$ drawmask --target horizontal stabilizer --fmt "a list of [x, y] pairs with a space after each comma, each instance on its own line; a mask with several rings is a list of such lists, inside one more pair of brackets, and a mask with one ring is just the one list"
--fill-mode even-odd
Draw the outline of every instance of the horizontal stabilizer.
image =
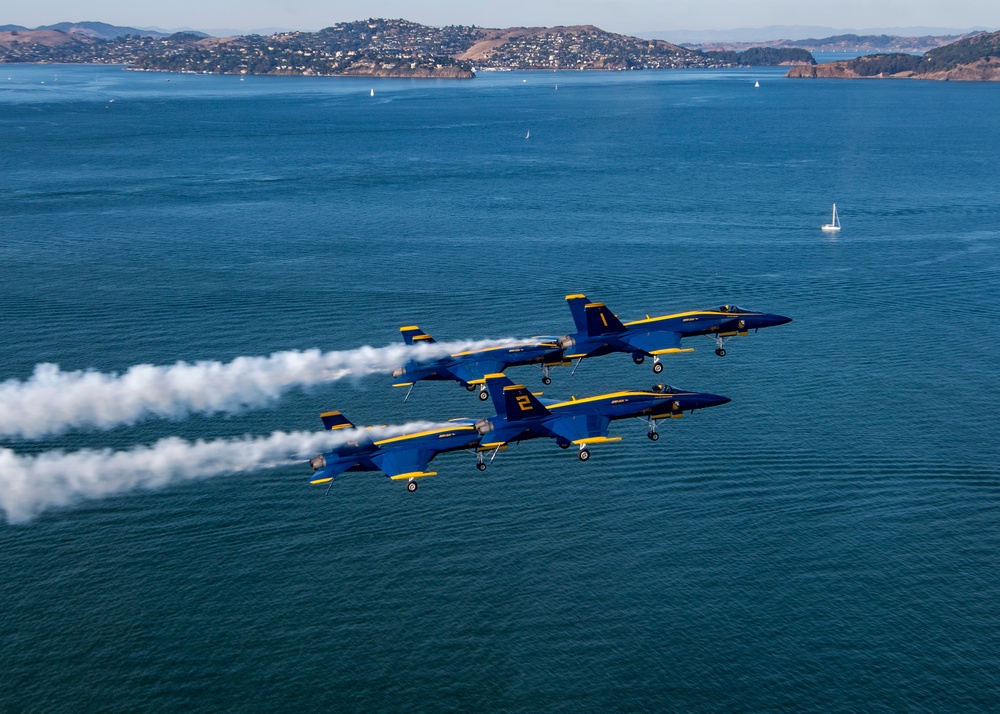
[[400, 331], [405, 343], [409, 345], [424, 343], [434, 343], [435, 341], [431, 336], [425, 333], [417, 326], [402, 326]]
[[355, 425], [348, 420], [340, 411], [333, 411], [320, 414], [325, 430], [337, 430], [347, 428], [354, 428]]

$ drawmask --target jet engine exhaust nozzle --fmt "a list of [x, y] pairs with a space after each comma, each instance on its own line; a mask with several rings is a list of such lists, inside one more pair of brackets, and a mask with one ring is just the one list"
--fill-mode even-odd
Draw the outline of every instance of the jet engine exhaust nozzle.
[[310, 459], [310, 465], [315, 472], [325, 467], [327, 463], [324, 456], [321, 454]]
[[559, 348], [565, 350], [573, 347], [576, 343], [575, 339], [568, 335], [566, 335], [559, 338], [556, 343]]
[[480, 419], [475, 423], [474, 427], [478, 434], [484, 435], [494, 430], [494, 427], [492, 423], [489, 419]]
[[405, 367], [399, 367], [392, 370], [391, 375], [394, 378], [402, 377], [405, 373]]

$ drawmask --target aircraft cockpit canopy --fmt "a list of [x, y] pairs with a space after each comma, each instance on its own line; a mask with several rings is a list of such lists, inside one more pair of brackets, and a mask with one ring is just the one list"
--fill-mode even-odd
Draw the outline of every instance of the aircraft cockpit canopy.
[[674, 393], [677, 391], [669, 385], [665, 384], [657, 384], [652, 387], [651, 390], [653, 393], [664, 394], [669, 394]]
[[744, 313], [749, 311], [743, 309], [737, 306], [733, 305], [724, 305], [719, 308], [719, 312], [730, 313]]

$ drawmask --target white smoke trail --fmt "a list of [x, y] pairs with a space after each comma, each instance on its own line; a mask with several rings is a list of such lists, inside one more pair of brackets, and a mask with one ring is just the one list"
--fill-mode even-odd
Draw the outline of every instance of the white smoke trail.
[[[52, 451], [33, 456], [20, 455], [8, 448], [0, 448], [0, 507], [10, 524], [26, 523], [45, 510], [67, 506], [89, 499], [97, 499], [139, 489], [152, 490], [183, 481], [256, 470], [293, 462], [292, 454], [319, 453], [359, 438], [383, 438], [443, 426], [424, 422], [416, 422], [400, 426], [318, 432], [275, 432], [267, 436], [189, 442], [176, 437], [163, 438], [150, 446], [140, 446], [124, 451], [100, 450]], [[302, 484], [312, 472], [303, 463]]]
[[276, 352], [268, 356], [241, 356], [227, 363], [208, 361], [159, 366], [144, 364], [132, 366], [122, 374], [91, 371], [61, 371], [56, 363], [37, 364], [33, 375], [25, 381], [10, 380], [0, 383], [0, 434], [30, 439], [62, 433], [75, 428], [109, 429], [154, 417], [179, 419], [192, 414], [234, 413], [272, 403], [290, 388], [323, 384], [380, 372], [386, 373], [410, 359], [430, 359], [457, 352], [513, 344], [517, 340], [494, 340], [359, 348], [354, 350], [322, 352], [318, 349]]

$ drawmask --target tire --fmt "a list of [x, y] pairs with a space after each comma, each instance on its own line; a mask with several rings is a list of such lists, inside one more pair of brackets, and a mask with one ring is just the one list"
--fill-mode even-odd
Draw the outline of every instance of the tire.
[[662, 363], [658, 362], [654, 364], [652, 369], [655, 374], [659, 374], [662, 373], [664, 368]]
[[477, 469], [481, 472], [483, 472], [487, 470], [487, 466], [485, 462], [478, 462], [476, 466]]
[[551, 378], [546, 376], [542, 378], [542, 383], [547, 386], [551, 384], [552, 381]]
[[561, 441], [557, 443], [560, 449], [568, 449], [570, 445], [570, 442], [566, 441]]
[[412, 493], [416, 491], [418, 487], [417, 482], [413, 481], [407, 482], [406, 488], [408, 492]]
[[467, 384], [465, 387], [467, 391], [472, 392], [473, 392], [477, 389], [476, 385]]
[[633, 362], [638, 365], [639, 365], [643, 364], [645, 360], [645, 356], [641, 356], [637, 357], [633, 357]]
[[490, 398], [489, 397], [489, 393], [486, 391], [480, 391], [478, 395], [478, 399], [481, 401], [485, 401]]
[[717, 356], [721, 357], [725, 357], [727, 353], [725, 349], [723, 348], [717, 348], [715, 352]]
[[659, 440], [660, 436], [657, 432], [650, 432], [646, 435], [651, 441], [655, 442]]
[[579, 452], [578, 458], [582, 461], [588, 461], [590, 458], [590, 453], [588, 449], [584, 449]]

